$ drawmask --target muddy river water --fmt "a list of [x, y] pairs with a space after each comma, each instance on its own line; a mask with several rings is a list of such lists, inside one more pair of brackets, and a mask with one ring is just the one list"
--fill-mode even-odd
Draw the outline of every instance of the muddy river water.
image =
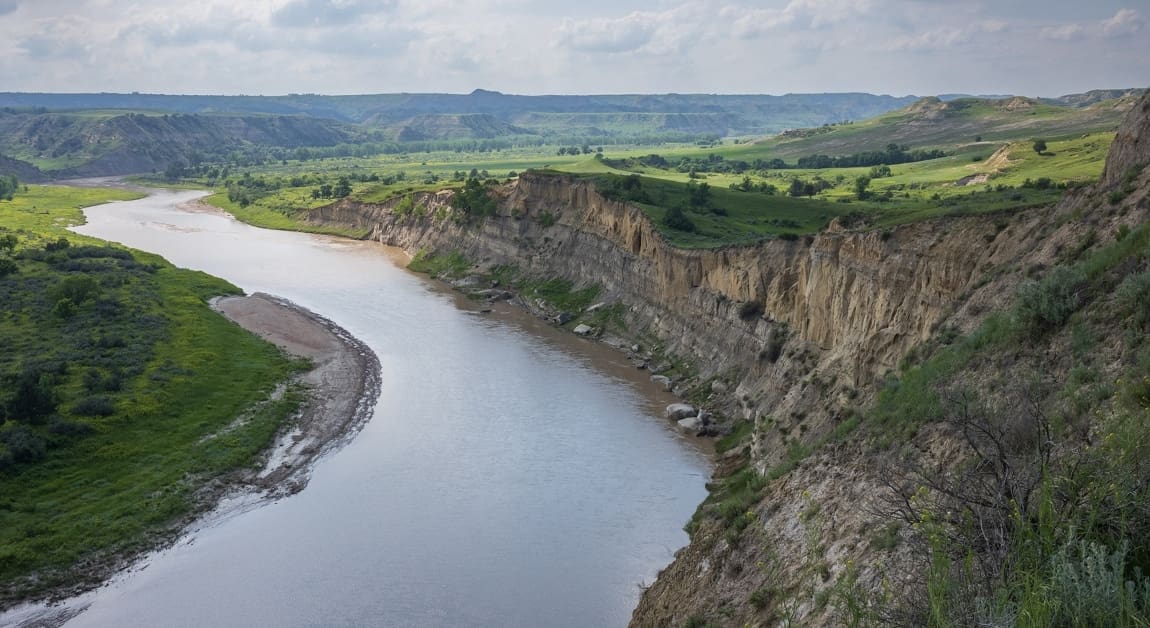
[[372, 347], [382, 363], [382, 394], [371, 420], [352, 443], [318, 463], [307, 489], [294, 496], [224, 517], [198, 529], [174, 547], [148, 557], [143, 566], [73, 604], [88, 607], [67, 626], [625, 626], [642, 589], [688, 540], [681, 528], [704, 496], [709, 469], [706, 454], [659, 417], [662, 405], [672, 402], [614, 351], [532, 322], [510, 308], [481, 316], [470, 304], [397, 266], [397, 252], [375, 244], [253, 228], [216, 212], [181, 209], [202, 192], [157, 191], [147, 198], [88, 209], [83, 233], [159, 254], [176, 264], [224, 277], [245, 290], [277, 294], [330, 318]]

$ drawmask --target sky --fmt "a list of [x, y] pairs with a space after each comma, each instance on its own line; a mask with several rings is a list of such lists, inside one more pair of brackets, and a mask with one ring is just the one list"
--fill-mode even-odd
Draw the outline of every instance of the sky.
[[235, 94], [443, 92], [466, 93], [478, 88], [518, 94], [863, 92], [918, 96], [952, 93], [1054, 96], [1103, 88], [1150, 86], [1150, 0], [606, 0], [0, 0], [0, 91]]

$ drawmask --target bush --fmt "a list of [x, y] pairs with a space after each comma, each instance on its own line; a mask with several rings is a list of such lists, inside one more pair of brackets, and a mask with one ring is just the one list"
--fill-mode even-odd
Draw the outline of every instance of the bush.
[[752, 592], [749, 598], [750, 604], [757, 610], [763, 610], [769, 605], [775, 596], [777, 590], [773, 587], [765, 586], [759, 588]]
[[104, 396], [96, 395], [83, 398], [72, 406], [72, 413], [81, 416], [95, 416], [106, 417], [115, 414], [116, 408], [110, 399]]
[[664, 216], [663, 223], [668, 228], [680, 231], [689, 232], [694, 232], [698, 229], [691, 220], [687, 218], [681, 208], [677, 207], [671, 207]]
[[15, 463], [35, 462], [42, 459], [46, 455], [47, 445], [43, 438], [26, 425], [16, 425], [0, 432], [0, 443], [5, 446], [6, 451], [0, 452], [0, 469]]
[[772, 328], [768, 334], [765, 345], [759, 354], [759, 358], [773, 364], [779, 359], [787, 339], [787, 330], [784, 326], [780, 328]]
[[1129, 545], [1126, 541], [1112, 553], [1106, 546], [1096, 543], [1079, 542], [1056, 553], [1051, 560], [1051, 572], [1050, 595], [1056, 603], [1048, 605], [1055, 611], [1055, 625], [1077, 626], [1144, 625], [1150, 611], [1150, 581], [1135, 567], [1133, 580], [1126, 580]]
[[1064, 266], [1058, 266], [1040, 282], [1030, 281], [1023, 284], [1019, 290], [1015, 313], [1016, 321], [1024, 332], [1034, 336], [1047, 332], [1063, 325], [1082, 303], [1081, 293], [1086, 283], [1087, 275], [1081, 269]]
[[20, 375], [15, 382], [15, 391], [7, 404], [6, 409], [7, 417], [35, 424], [43, 422], [47, 417], [55, 412], [58, 403], [54, 385], [54, 379], [50, 373], [36, 369], [29, 369]]
[[91, 426], [85, 423], [70, 421], [55, 416], [48, 424], [48, 430], [51, 434], [68, 437], [71, 436], [81, 436], [89, 434], [95, 431]]
[[96, 297], [99, 291], [99, 286], [95, 279], [88, 275], [68, 276], [51, 289], [49, 296], [52, 301], [70, 300], [73, 304], [78, 305]]
[[1127, 316], [1136, 328], [1145, 328], [1150, 321], [1150, 271], [1130, 275], [1117, 287], [1116, 294], [1117, 302], [1123, 314]]
[[743, 303], [739, 308], [739, 317], [745, 321], [750, 321], [762, 315], [764, 311], [764, 305], [761, 301], [755, 300]]

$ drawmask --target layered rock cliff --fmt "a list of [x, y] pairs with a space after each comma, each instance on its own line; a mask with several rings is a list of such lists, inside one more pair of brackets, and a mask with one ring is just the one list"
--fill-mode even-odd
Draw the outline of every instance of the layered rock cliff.
[[[455, 219], [450, 192], [418, 196], [419, 212], [395, 213], [394, 203], [371, 206], [347, 200], [312, 212], [311, 219], [369, 230], [375, 239], [410, 250], [457, 251], [481, 265], [511, 264], [540, 277], [558, 277], [603, 287], [603, 298], [627, 305], [628, 330], [643, 342], [654, 340], [698, 368], [700, 381], [716, 378], [726, 383], [707, 401], [732, 418], [755, 421], [753, 446], [720, 459], [720, 467], [734, 467], [745, 456], [760, 474], [774, 467], [794, 443], [814, 443], [868, 404], [880, 382], [911, 349], [952, 332], [971, 332], [987, 314], [1009, 303], [1018, 284], [1090, 248], [1114, 242], [1150, 217], [1150, 142], [1150, 96], [1144, 96], [1118, 134], [1102, 181], [1097, 187], [1070, 191], [1058, 206], [1013, 213], [944, 218], [883, 230], [852, 230], [836, 224], [821, 233], [796, 240], [770, 240], [751, 246], [688, 251], [670, 246], [638, 208], [603, 197], [590, 182], [559, 175], [527, 174], [500, 190], [498, 214], [475, 224]], [[881, 564], [905, 564], [907, 582], [921, 581], [898, 544], [882, 541], [902, 534], [877, 515], [876, 499], [887, 490], [881, 459], [862, 439], [850, 439], [827, 446], [765, 487], [740, 517], [745, 529], [704, 522], [693, 534], [691, 543], [643, 595], [633, 625], [677, 626], [701, 618], [724, 625], [769, 625], [783, 621], [808, 625], [834, 625], [841, 620], [827, 600], [854, 591], [878, 598], [901, 586]], [[938, 430], [926, 425], [910, 445], [937, 461], [953, 455], [953, 443]]]
[[[423, 217], [393, 213], [395, 203], [368, 205], [348, 200], [311, 212], [311, 220], [368, 230], [374, 239], [410, 250], [456, 251], [483, 265], [511, 264], [541, 277], [561, 277], [583, 285], [601, 285], [604, 299], [628, 306], [628, 327], [636, 337], [657, 339], [667, 351], [697, 366], [701, 379], [720, 378], [734, 394], [712, 401], [734, 419], [772, 417], [814, 436], [829, 429], [870, 385], [895, 366], [908, 348], [926, 340], [957, 302], [957, 298], [992, 269], [1015, 255], [1018, 243], [1003, 232], [1001, 217], [952, 218], [878, 231], [850, 231], [835, 225], [823, 233], [796, 240], [773, 239], [751, 246], [689, 251], [669, 245], [639, 208], [603, 197], [590, 182], [560, 175], [525, 174], [502, 190], [498, 213], [475, 225], [453, 219], [449, 192], [419, 196]], [[778, 461], [777, 436], [763, 438], [756, 461], [762, 469]]]

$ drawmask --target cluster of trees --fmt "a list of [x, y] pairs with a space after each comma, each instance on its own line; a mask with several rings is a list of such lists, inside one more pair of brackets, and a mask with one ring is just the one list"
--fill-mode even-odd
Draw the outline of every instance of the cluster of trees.
[[19, 189], [19, 183], [17, 179], [14, 175], [8, 175], [6, 176], [0, 176], [0, 199], [11, 201], [16, 193]]
[[839, 157], [833, 157], [825, 155], [815, 155], [800, 157], [795, 166], [800, 169], [817, 169], [859, 167], [902, 164], [929, 160], [948, 156], [945, 151], [935, 149], [931, 150], [916, 149], [912, 150], [907, 146], [892, 143], [887, 146], [885, 151], [867, 151]]
[[704, 157], [684, 157], [674, 162], [658, 154], [651, 154], [635, 158], [603, 160], [610, 166], [622, 169], [641, 167], [674, 170], [694, 176], [700, 173], [741, 174], [752, 171], [764, 173], [770, 170], [797, 169], [819, 169], [873, 166], [886, 169], [881, 173], [872, 172], [872, 178], [890, 175], [889, 165], [929, 160], [948, 156], [941, 150], [914, 150], [893, 143], [888, 145], [885, 151], [871, 151], [836, 157], [824, 155], [813, 155], [801, 157], [792, 165], [779, 158], [746, 160], [730, 160], [718, 154], [710, 154]]
[[758, 192], [770, 196], [777, 195], [779, 191], [776, 186], [765, 181], [754, 182], [750, 176], [744, 176], [743, 180], [737, 183], [733, 183], [729, 186], [731, 190], [745, 192]]
[[573, 146], [569, 147], [561, 146], [556, 153], [561, 156], [566, 155], [571, 155], [576, 156], [581, 154], [586, 155], [590, 154], [593, 152], [600, 154], [602, 154], [603, 150], [601, 146], [597, 148], [593, 151], [589, 144], [584, 144], [581, 146]]
[[601, 195], [610, 199], [631, 202], [649, 204], [653, 202], [649, 192], [644, 189], [641, 177], [636, 174], [625, 176], [609, 175], [596, 179], [596, 186]]
[[[312, 199], [324, 199], [343, 198], [351, 194], [355, 182], [375, 182], [391, 185], [397, 182], [406, 180], [406, 173], [402, 171], [381, 177], [378, 173], [352, 173], [342, 175], [333, 181], [324, 175], [315, 173], [296, 174], [290, 177], [277, 177], [253, 176], [248, 171], [236, 179], [225, 179], [223, 183], [227, 190], [229, 200], [244, 207], [276, 191], [286, 188], [296, 188], [314, 186], [311, 192]], [[222, 171], [212, 167], [205, 172], [208, 185], [215, 185], [216, 180], [213, 175], [228, 173], [226, 166]]]
[[819, 177], [815, 177], [812, 181], [808, 181], [797, 177], [792, 180], [788, 190], [788, 194], [793, 197], [800, 197], [805, 196], [812, 197], [822, 191], [833, 187], [833, 184]]
[[468, 178], [462, 189], [457, 191], [452, 198], [451, 203], [454, 208], [460, 210], [469, 217], [483, 217], [496, 214], [497, 203], [488, 193], [484, 184], [478, 178]]
[[311, 195], [313, 199], [339, 199], [344, 198], [350, 195], [352, 191], [352, 187], [348, 177], [342, 176], [334, 186], [327, 183], [322, 184], [317, 188], [312, 190]]
[[[453, 172], [452, 181], [464, 181], [469, 178], [472, 178], [484, 180], [492, 178], [489, 171], [485, 169], [481, 170], [474, 168], [472, 168], [469, 173], [459, 170]], [[509, 173], [509, 178], [516, 175]]]

